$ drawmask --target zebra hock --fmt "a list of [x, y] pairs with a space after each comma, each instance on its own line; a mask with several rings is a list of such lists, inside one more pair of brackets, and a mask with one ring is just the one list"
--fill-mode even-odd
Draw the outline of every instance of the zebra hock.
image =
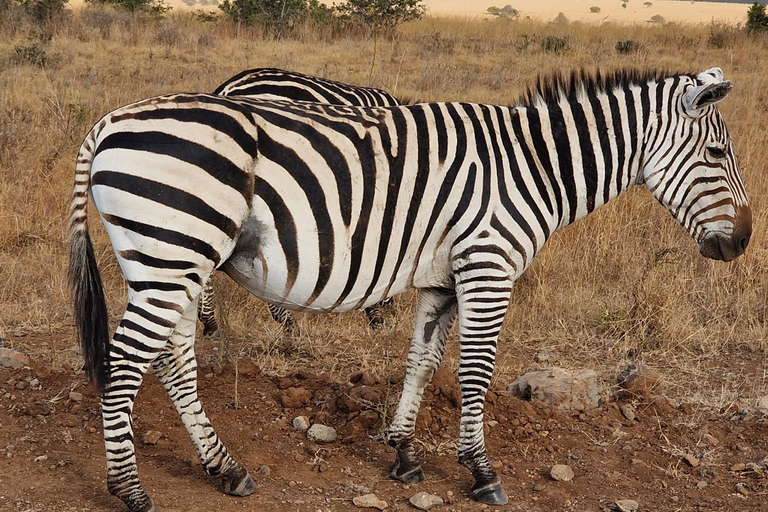
[[[273, 68], [259, 68], [244, 71], [230, 78], [215, 89], [214, 94], [225, 96], [242, 96], [255, 99], [289, 100], [314, 102], [338, 105], [365, 106], [394, 106], [402, 104], [397, 98], [380, 89], [356, 86], [296, 72]], [[205, 285], [199, 301], [198, 318], [203, 325], [203, 335], [209, 337], [218, 337], [219, 327], [215, 315], [213, 282], [210, 278]], [[365, 308], [364, 312], [371, 328], [376, 329], [383, 326], [384, 319], [381, 313], [381, 308], [391, 305], [392, 299], [386, 299], [381, 302]], [[291, 331], [295, 323], [292, 315], [284, 308], [268, 303], [268, 308], [273, 319], [287, 330]]]
[[[577, 220], [633, 186], [642, 182], [696, 241], [703, 256], [728, 262], [745, 252], [751, 233], [751, 215], [731, 140], [717, 105], [732, 89], [717, 67], [697, 75], [620, 71], [606, 75], [581, 73], [542, 79], [513, 107], [452, 103], [369, 108], [290, 102], [265, 102], [200, 94], [175, 94], [145, 100], [115, 110], [97, 123], [82, 144], [77, 162], [71, 214], [71, 281], [74, 292], [76, 321], [88, 372], [101, 391], [109, 490], [135, 512], [155, 510], [138, 477], [130, 414], [144, 374], [151, 365], [177, 407], [207, 474], [220, 475], [224, 492], [242, 496], [257, 490], [253, 480], [219, 440], [198, 399], [194, 351], [195, 313], [201, 289], [213, 270], [219, 268], [258, 297], [281, 306], [309, 311], [340, 311], [363, 307], [410, 288], [420, 290], [402, 395], [386, 438], [396, 454], [391, 476], [408, 484], [425, 479], [414, 445], [415, 422], [425, 387], [442, 359], [448, 332], [458, 317], [460, 350], [459, 379], [462, 397], [458, 460], [474, 475], [473, 496], [480, 502], [497, 505], [509, 501], [500, 479], [488, 460], [483, 433], [484, 401], [494, 367], [498, 339], [514, 283], [553, 232]], [[105, 225], [128, 286], [128, 306], [112, 339], [108, 338], [106, 306], [87, 226], [88, 190]]]

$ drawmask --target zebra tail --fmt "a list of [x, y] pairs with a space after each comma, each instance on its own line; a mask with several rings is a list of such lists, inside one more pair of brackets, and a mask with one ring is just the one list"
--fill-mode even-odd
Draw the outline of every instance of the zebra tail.
[[76, 164], [74, 190], [70, 211], [70, 256], [68, 278], [74, 301], [74, 311], [75, 323], [85, 361], [84, 370], [101, 394], [108, 386], [109, 375], [108, 346], [110, 341], [107, 306], [102, 283], [89, 233], [87, 214], [90, 180], [90, 171], [96, 143], [96, 127], [88, 135], [81, 146]]

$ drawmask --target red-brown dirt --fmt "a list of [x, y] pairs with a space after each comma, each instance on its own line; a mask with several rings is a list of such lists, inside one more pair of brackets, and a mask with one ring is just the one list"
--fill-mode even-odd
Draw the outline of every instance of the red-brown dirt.
[[[432, 509], [446, 512], [490, 509], [469, 499], [472, 476], [454, 460], [459, 421], [454, 385], [443, 373], [437, 387], [428, 386], [417, 430], [427, 481], [410, 487], [387, 478], [394, 452], [383, 444], [380, 432], [387, 396], [394, 404], [401, 385], [366, 373], [353, 376], [318, 374], [304, 368], [290, 375], [267, 376], [247, 361], [240, 364], [237, 380], [232, 366], [201, 365], [200, 394], [211, 422], [232, 453], [248, 468], [260, 488], [256, 494], [244, 498], [228, 497], [217, 490], [217, 480], [204, 474], [178, 416], [155, 376], [147, 375], [133, 411], [139, 469], [143, 484], [161, 512], [231, 511], [244, 510], [284, 512], [357, 510], [351, 499], [371, 491], [389, 504], [388, 510], [415, 510], [407, 500], [421, 490], [441, 496], [447, 502]], [[497, 389], [489, 395], [485, 417], [489, 454], [499, 468], [511, 502], [497, 511], [611, 511], [610, 502], [625, 499], [637, 500], [641, 511], [725, 511], [768, 510], [768, 410], [705, 413], [688, 405], [649, 395], [609, 399], [598, 408], [581, 414], [560, 413], [547, 406], [520, 401]], [[0, 511], [57, 512], [126, 510], [120, 502], [106, 491], [105, 462], [99, 404], [93, 389], [76, 372], [37, 367], [0, 372]], [[339, 436], [334, 443], [316, 446], [290, 424], [299, 414], [337, 428]], [[554, 464], [569, 464], [576, 475], [571, 482], [556, 482], [548, 475]], [[283, 407], [283, 399], [297, 394], [293, 387], [312, 396], [301, 408]], [[163, 434], [156, 446], [142, 443], [149, 430]], [[636, 417], [629, 421], [620, 408], [631, 405]], [[79, 403], [69, 398], [73, 388], [84, 396]]]

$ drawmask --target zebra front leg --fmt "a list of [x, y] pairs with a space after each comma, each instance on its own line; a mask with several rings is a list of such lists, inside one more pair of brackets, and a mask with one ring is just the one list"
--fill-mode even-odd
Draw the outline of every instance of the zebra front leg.
[[246, 469], [234, 460], [218, 437], [206, 416], [198, 397], [197, 388], [197, 367], [194, 349], [194, 339], [195, 329], [194, 308], [190, 308], [189, 314], [185, 314], [177, 324], [176, 329], [163, 351], [153, 363], [154, 373], [164, 385], [194, 444], [203, 468], [209, 475], [221, 477], [222, 492], [238, 496], [245, 496], [255, 492], [258, 488], [249, 475]]
[[413, 483], [423, 481], [425, 477], [419, 460], [413, 446], [416, 419], [425, 388], [427, 384], [442, 360], [447, 335], [456, 317], [457, 303], [453, 290], [423, 289], [419, 292], [414, 331], [408, 358], [403, 392], [387, 436], [387, 443], [395, 448], [396, 460], [391, 473], [392, 477], [406, 483]]
[[205, 283], [199, 302], [198, 311], [198, 318], [203, 325], [203, 336], [207, 338], [217, 339], [221, 336], [215, 314], [214, 301], [214, 292], [212, 278], [211, 276]]
[[484, 403], [494, 369], [497, 343], [511, 293], [511, 284], [506, 277], [489, 278], [483, 281], [472, 275], [463, 283], [458, 279], [457, 290], [459, 305], [460, 355], [459, 380], [462, 396], [461, 424], [458, 454], [458, 462], [470, 470], [475, 479], [472, 489], [473, 497], [480, 502], [493, 505], [502, 505], [508, 503], [508, 497], [503, 488], [500, 477], [491, 466], [487, 456], [484, 439]]

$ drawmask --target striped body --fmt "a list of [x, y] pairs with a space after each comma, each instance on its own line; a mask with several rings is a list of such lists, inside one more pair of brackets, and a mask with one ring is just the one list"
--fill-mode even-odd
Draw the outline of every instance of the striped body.
[[392, 476], [407, 483], [424, 479], [413, 445], [416, 417], [426, 384], [442, 359], [447, 333], [458, 317], [462, 406], [459, 459], [474, 475], [473, 497], [484, 503], [505, 504], [508, 498], [486, 455], [482, 427], [483, 405], [495, 362], [496, 346], [513, 284], [552, 233], [582, 217], [637, 183], [646, 183], [653, 194], [693, 236], [704, 256], [729, 261], [745, 251], [751, 231], [751, 215], [727, 130], [715, 105], [731, 88], [717, 68], [698, 75], [643, 76], [629, 72], [598, 79], [579, 75], [542, 83], [515, 107], [454, 103], [368, 108], [184, 94], [149, 99], [113, 111], [94, 127], [83, 144], [77, 166], [72, 213], [72, 270], [75, 293], [98, 305], [94, 258], [89, 257], [85, 211], [88, 188], [103, 219], [129, 287], [129, 306], [112, 342], [104, 338], [105, 324], [77, 311], [89, 371], [102, 386], [109, 489], [137, 512], [153, 508], [137, 479], [129, 422], [125, 418], [143, 374], [151, 363], [166, 385], [196, 445], [206, 472], [222, 475], [226, 490], [243, 495], [256, 489], [249, 476], [218, 441], [197, 400], [193, 357], [194, 315], [201, 288], [215, 267], [267, 302], [303, 311], [341, 311], [364, 307], [408, 289], [420, 290], [403, 392], [387, 437], [397, 456]]
[[[271, 68], [258, 68], [239, 73], [217, 87], [213, 94], [225, 96], [239, 96], [255, 99], [261, 99], [306, 101], [329, 104], [357, 106], [390, 106], [401, 105], [398, 100], [383, 90], [372, 88], [354, 86], [301, 73]], [[199, 302], [198, 317], [203, 324], [204, 336], [218, 336], [218, 324], [216, 320], [213, 299], [213, 285], [210, 279], [204, 288]], [[369, 325], [373, 328], [380, 328], [384, 322], [379, 308], [390, 304], [392, 300], [388, 299], [364, 309]], [[294, 320], [290, 313], [281, 307], [268, 303], [271, 317], [289, 331], [293, 328]]]

